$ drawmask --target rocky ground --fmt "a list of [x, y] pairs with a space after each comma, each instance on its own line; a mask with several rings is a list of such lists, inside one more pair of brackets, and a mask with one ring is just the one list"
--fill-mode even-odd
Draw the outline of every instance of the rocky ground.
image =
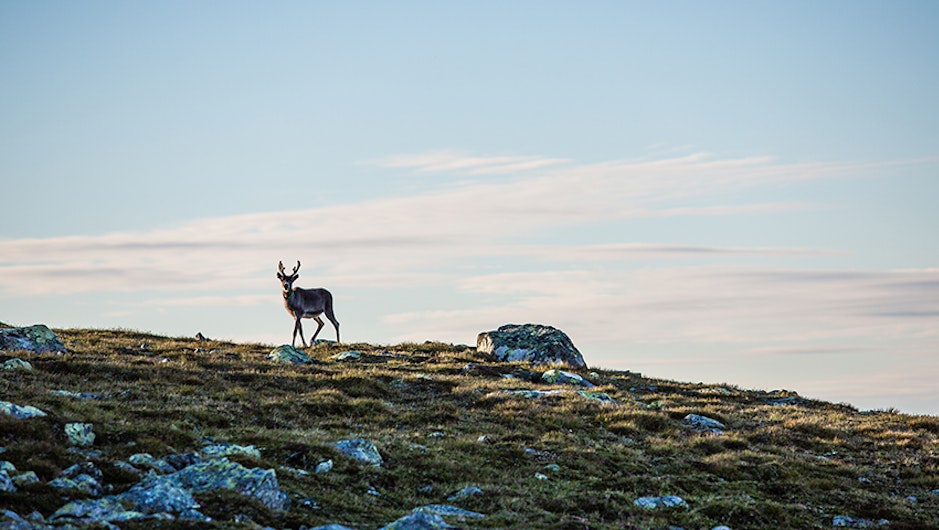
[[889, 411], [863, 412], [849, 406], [813, 401], [787, 391], [764, 391], [648, 379], [635, 373], [503, 361], [465, 346], [432, 343], [389, 346], [320, 344], [306, 351], [108, 330], [55, 330], [60, 343], [38, 352], [6, 347], [0, 361], [0, 528], [456, 528], [731, 528], [939, 528], [939, 418], [909, 416]]

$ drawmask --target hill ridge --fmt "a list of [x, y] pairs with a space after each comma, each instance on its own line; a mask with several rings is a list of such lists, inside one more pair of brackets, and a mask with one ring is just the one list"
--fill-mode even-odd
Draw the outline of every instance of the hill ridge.
[[[169, 337], [128, 330], [72, 329], [55, 331], [69, 350], [64, 355], [3, 351], [0, 362], [15, 358], [32, 365], [1, 373], [2, 401], [43, 410], [47, 416], [23, 419], [0, 415], [0, 460], [10, 462], [16, 476], [32, 471], [38, 480], [0, 494], [2, 504], [21, 516], [38, 511], [43, 523], [68, 500], [87, 501], [124, 494], [140, 483], [142, 466], [128, 460], [139, 453], [176, 461], [215, 443], [258, 448], [258, 454], [237, 452], [224, 456], [245, 469], [272, 470], [290, 505], [285, 511], [222, 488], [192, 492], [209, 528], [248, 528], [254, 523], [275, 528], [299, 528], [338, 523], [353, 528], [378, 528], [407, 516], [420, 507], [447, 505], [484, 516], [424, 514], [466, 528], [734, 528], [823, 528], [884, 524], [888, 528], [939, 528], [939, 418], [886, 411], [861, 412], [851, 406], [808, 399], [790, 391], [745, 390], [731, 385], [705, 385], [653, 379], [628, 371], [564, 368], [596, 386], [542, 380], [546, 367], [497, 362], [467, 346], [433, 343], [380, 346], [366, 344], [318, 345], [305, 350], [313, 362], [299, 366], [267, 359], [271, 346]], [[100, 471], [102, 492], [63, 490], [51, 485], [71, 467], [88, 463]], [[336, 441], [364, 438], [374, 444], [383, 460], [380, 466], [363, 465], [337, 449]], [[118, 522], [120, 528], [187, 527], [177, 511], [170, 520], [151, 517]], [[88, 447], [75, 446], [64, 430], [71, 423], [91, 424], [95, 437]], [[646, 508], [639, 499], [678, 497], [683, 503]], [[703, 428], [687, 417], [698, 416], [721, 424]], [[359, 351], [358, 357], [335, 358], [344, 351]], [[468, 487], [479, 493], [459, 497]]]

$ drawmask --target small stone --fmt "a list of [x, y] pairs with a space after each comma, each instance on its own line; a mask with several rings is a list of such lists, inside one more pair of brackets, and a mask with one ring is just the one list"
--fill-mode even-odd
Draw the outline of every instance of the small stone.
[[437, 515], [444, 517], [471, 518], [482, 518], [486, 516], [484, 514], [467, 510], [454, 506], [442, 504], [432, 504], [416, 508], [412, 511], [415, 513], [423, 513]]
[[607, 405], [618, 405], [617, 401], [607, 394], [602, 392], [585, 391], [581, 390], [576, 393], [585, 399]]
[[191, 492], [183, 488], [174, 480], [165, 476], [157, 476], [153, 475], [117, 497], [132, 506], [137, 511], [145, 513], [180, 512], [201, 507], [193, 498]]
[[545, 481], [550, 480], [548, 476], [542, 473], [538, 472], [534, 473], [534, 478], [541, 481]]
[[36, 484], [40, 482], [38, 475], [33, 471], [27, 471], [23, 473], [13, 476], [13, 482], [17, 487], [21, 487], [32, 484]]
[[0, 492], [9, 492], [11, 493], [16, 491], [16, 486], [12, 478], [4, 471], [0, 471]]
[[23, 406], [4, 401], [0, 401], [0, 413], [12, 416], [18, 419], [24, 419], [36, 417], [42, 417], [46, 416], [46, 413], [35, 407], [27, 405]]
[[669, 495], [671, 496], [649, 497], [641, 497], [635, 500], [634, 504], [645, 509], [654, 509], [672, 507], [687, 507], [687, 504], [681, 497]]
[[564, 384], [576, 386], [583, 386], [589, 388], [593, 388], [595, 385], [586, 380], [581, 376], [577, 374], [555, 369], [547, 371], [541, 376], [542, 382], [549, 384]]
[[24, 370], [28, 371], [33, 370], [32, 366], [29, 362], [22, 360], [18, 358], [11, 358], [5, 362], [0, 365], [0, 370], [6, 371], [11, 370]]
[[58, 521], [64, 519], [76, 519], [88, 522], [115, 521], [123, 521], [144, 518], [144, 513], [127, 510], [117, 499], [109, 497], [100, 499], [73, 501], [60, 508], [49, 517], [50, 521]]
[[312, 361], [307, 354], [297, 349], [290, 345], [281, 345], [271, 351], [267, 358], [273, 360], [289, 364], [307, 364], [312, 363]]
[[89, 423], [67, 423], [65, 426], [65, 432], [71, 445], [82, 447], [86, 447], [92, 445], [95, 439], [95, 435], [93, 431], [93, 425]]
[[455, 501], [464, 499], [473, 496], [482, 494], [483, 490], [476, 486], [468, 486], [459, 490], [446, 499], [449, 501]]
[[545, 470], [553, 472], [560, 472], [561, 468], [558, 464], [556, 464], [552, 463], [545, 466], [544, 467]]
[[362, 353], [354, 350], [349, 350], [351, 351], [346, 351], [336, 354], [333, 358], [335, 361], [342, 362], [352, 361], [360, 359], [362, 357]]
[[848, 516], [835, 516], [832, 521], [832, 526], [838, 527], [857, 528], [861, 529], [872, 528], [876, 528], [889, 525], [889, 521], [885, 519], [874, 521], [867, 519]]
[[16, 467], [12, 462], [6, 461], [0, 461], [0, 472], [12, 473], [17, 471]]
[[688, 414], [682, 421], [683, 424], [695, 430], [717, 434], [722, 434], [724, 429], [726, 428], [724, 424], [711, 418], [694, 414]]
[[334, 464], [332, 460], [328, 459], [318, 463], [315, 469], [315, 473], [327, 473], [332, 470]]
[[248, 456], [256, 458], [260, 458], [262, 453], [253, 445], [244, 446], [233, 444], [214, 444], [202, 448], [200, 451], [201, 455], [210, 458], [217, 458], [238, 455]]
[[151, 455], [147, 453], [137, 453], [128, 458], [128, 461], [135, 466], [142, 466], [153, 470], [158, 473], [165, 474], [176, 472], [178, 470], [163, 459], [156, 459]]
[[441, 516], [433, 514], [429, 514], [421, 512], [413, 512], [381, 528], [380, 530], [438, 530], [453, 529], [458, 528], [447, 523]]
[[375, 467], [381, 467], [383, 460], [377, 448], [371, 441], [364, 439], [352, 439], [350, 440], [342, 440], [335, 443], [335, 447], [342, 453], [362, 463]]

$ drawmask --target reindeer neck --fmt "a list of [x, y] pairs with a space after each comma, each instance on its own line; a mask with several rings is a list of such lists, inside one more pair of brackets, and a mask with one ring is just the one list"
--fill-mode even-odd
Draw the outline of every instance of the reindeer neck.
[[292, 289], [288, 291], [284, 291], [283, 296], [286, 301], [290, 301], [290, 300], [294, 294], [294, 290]]

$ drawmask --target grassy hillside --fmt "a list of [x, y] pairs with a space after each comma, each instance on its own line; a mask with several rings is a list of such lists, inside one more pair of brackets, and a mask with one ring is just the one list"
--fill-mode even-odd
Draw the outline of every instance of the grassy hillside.
[[[340, 524], [354, 528], [377, 529], [426, 504], [449, 504], [484, 514], [485, 518], [445, 519], [463, 528], [707, 528], [725, 524], [734, 530], [766, 528], [831, 528], [836, 516], [890, 522], [885, 528], [939, 528], [939, 418], [910, 416], [889, 412], [860, 412], [848, 406], [807, 400], [789, 392], [767, 392], [648, 379], [628, 372], [584, 370], [578, 373], [598, 386], [584, 395], [571, 386], [537, 383], [538, 367], [497, 363], [469, 348], [433, 343], [380, 347], [366, 344], [319, 346], [307, 350], [314, 363], [290, 366], [266, 359], [270, 346], [162, 337], [128, 331], [56, 330], [70, 352], [61, 355], [3, 351], [0, 362], [15, 356], [32, 364], [33, 370], [0, 371], [0, 400], [37, 407], [49, 416], [22, 420], [0, 415], [0, 459], [36, 473], [41, 481], [0, 496], [0, 505], [25, 516], [35, 510], [47, 517], [78, 493], [64, 493], [48, 484], [69, 466], [92, 459], [113, 494], [127, 489], [141, 478], [117, 464], [140, 452], [162, 457], [198, 450], [212, 441], [257, 446], [261, 456], [231, 456], [246, 467], [272, 469], [292, 502], [289, 512], [273, 511], [252, 499], [219, 491], [195, 495], [211, 523], [198, 523], [200, 528], [251, 528], [253, 523], [278, 528]], [[363, 437], [375, 443], [385, 461], [381, 467], [364, 466], [337, 452], [335, 441]], [[84, 454], [70, 447], [63, 426], [71, 422], [93, 423], [96, 440]], [[634, 504], [640, 496], [680, 495], [685, 505], [649, 510]], [[723, 422], [723, 434], [696, 430], [682, 422], [691, 413]], [[150, 520], [118, 523], [121, 528], [187, 527], [183, 522]], [[339, 362], [333, 356], [348, 349], [362, 352], [362, 358]], [[478, 487], [481, 493], [447, 500], [467, 485]], [[565, 390], [539, 397], [510, 390]], [[326, 459], [335, 464], [328, 473], [313, 472]], [[94, 394], [89, 400], [54, 391]], [[616, 403], [592, 400], [604, 393]]]

